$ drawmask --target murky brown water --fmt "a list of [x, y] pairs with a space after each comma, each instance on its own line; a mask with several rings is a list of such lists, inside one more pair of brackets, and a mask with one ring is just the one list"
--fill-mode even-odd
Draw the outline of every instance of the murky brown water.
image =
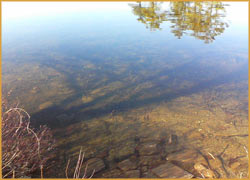
[[[93, 7], [93, 12], [68, 15], [73, 20], [67, 25], [61, 25], [62, 15], [55, 18], [46, 18], [42, 25], [45, 29], [37, 29], [33, 19], [21, 20], [31, 25], [31, 33], [20, 27], [20, 33], [28, 39], [20, 42], [12, 28], [19, 25], [12, 21], [2, 35], [8, 39], [3, 41], [3, 91], [12, 89], [13, 101], [19, 100], [21, 105], [32, 115], [32, 121], [34, 125], [46, 124], [53, 129], [57, 144], [56, 167], [47, 173], [47, 177], [64, 177], [64, 168], [69, 158], [77, 158], [81, 146], [85, 153], [85, 159], [95, 162], [89, 168], [99, 168], [94, 177], [116, 178], [121, 177], [149, 177], [154, 178], [167, 177], [156, 168], [170, 162], [198, 178], [204, 175], [192, 173], [193, 164], [201, 163], [213, 172], [216, 178], [248, 178], [248, 67], [247, 24], [240, 25], [231, 19], [237, 12], [233, 7], [237, 3], [192, 3], [176, 2], [171, 4], [157, 3], [133, 3], [129, 5], [121, 3], [116, 6], [127, 7], [114, 17], [111, 11], [96, 12]], [[184, 158], [182, 153], [189, 158], [196, 154], [205, 159], [191, 161]], [[51, 30], [51, 23], [58, 23], [56, 30], [63, 28], [61, 32]], [[38, 33], [42, 39], [35, 43], [34, 38]], [[123, 161], [129, 159], [133, 165], [126, 165]], [[79, 24], [79, 20], [87, 24]]]

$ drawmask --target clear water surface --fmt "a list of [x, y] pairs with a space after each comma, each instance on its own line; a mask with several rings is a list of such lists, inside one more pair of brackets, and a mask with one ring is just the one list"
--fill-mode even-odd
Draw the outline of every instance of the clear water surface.
[[[39, 4], [34, 3], [30, 13], [25, 12], [25, 2], [23, 6], [23, 16], [9, 18], [7, 10], [11, 3], [3, 3], [3, 14], [2, 37], [2, 72], [3, 94], [12, 89], [12, 101], [18, 100], [22, 106], [31, 114], [34, 126], [45, 124], [52, 128], [56, 140], [58, 152], [58, 167], [65, 167], [68, 157], [78, 154], [81, 146], [86, 152], [86, 158], [99, 157], [105, 161], [106, 169], [97, 173], [95, 177], [127, 177], [117, 173], [111, 173], [117, 170], [117, 163], [128, 158], [133, 159], [140, 164], [141, 156], [136, 153], [137, 149], [143, 141], [161, 142], [171, 136], [178, 137], [178, 144], [186, 148], [196, 149], [218, 155], [225, 150], [221, 161], [213, 164], [220, 177], [229, 178], [248, 177], [248, 161], [245, 149], [248, 145], [248, 4], [244, 2], [171, 2], [129, 2], [83, 3], [61, 3], [60, 7], [56, 3], [52, 3], [49, 10], [42, 6], [39, 11]], [[48, 172], [48, 177], [64, 177], [64, 172]], [[144, 170], [139, 165], [140, 177], [146, 177]], [[148, 169], [152, 168], [149, 164], [145, 164]]]

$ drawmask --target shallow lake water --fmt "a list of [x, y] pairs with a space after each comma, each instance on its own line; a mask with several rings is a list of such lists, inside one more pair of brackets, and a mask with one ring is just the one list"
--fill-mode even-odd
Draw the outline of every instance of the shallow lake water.
[[[2, 80], [3, 94], [12, 89], [11, 101], [19, 101], [21, 106], [30, 113], [33, 126], [48, 125], [53, 131], [56, 142], [56, 165], [46, 173], [46, 177], [65, 177], [64, 170], [68, 159], [77, 159], [81, 146], [85, 153], [85, 160], [95, 161], [90, 168], [98, 168], [94, 177], [110, 178], [129, 177], [137, 178], [142, 177], [158, 178], [165, 177], [157, 168], [169, 162], [192, 174], [190, 168], [195, 161], [191, 162], [181, 156], [183, 152], [190, 157], [196, 153], [203, 158], [208, 170], [212, 170], [215, 178], [248, 178], [248, 21], [247, 16], [248, 4], [244, 2], [171, 2], [126, 2], [93, 3], [81, 2], [75, 11], [70, 11], [9, 19], [3, 15], [2, 70]], [[126, 166], [129, 160], [130, 168]]]

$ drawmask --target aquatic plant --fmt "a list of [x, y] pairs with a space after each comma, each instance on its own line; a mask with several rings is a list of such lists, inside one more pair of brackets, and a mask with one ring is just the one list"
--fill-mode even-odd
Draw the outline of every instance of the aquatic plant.
[[47, 164], [48, 160], [53, 157], [53, 153], [51, 153], [54, 147], [54, 142], [51, 131], [47, 126], [40, 126], [40, 129], [33, 129], [30, 125], [30, 115], [23, 109], [17, 106], [18, 104], [10, 106], [6, 98], [3, 98], [2, 103], [2, 178], [13, 178], [30, 177], [39, 170], [41, 178], [43, 178], [43, 172], [49, 167]]

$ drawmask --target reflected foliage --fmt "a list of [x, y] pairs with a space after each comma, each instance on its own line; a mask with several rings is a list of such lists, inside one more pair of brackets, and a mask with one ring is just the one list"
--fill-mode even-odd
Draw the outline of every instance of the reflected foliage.
[[133, 9], [133, 13], [137, 16], [139, 16], [138, 21], [146, 25], [146, 28], [150, 28], [151, 31], [153, 31], [157, 29], [161, 29], [160, 26], [161, 23], [166, 20], [166, 16], [165, 12], [161, 12], [161, 6], [162, 2], [159, 3], [155, 2], [149, 2], [149, 6], [145, 6], [140, 2], [137, 3], [139, 4], [130, 4], [130, 5]]
[[129, 4], [132, 8], [134, 14], [140, 18], [136, 19], [146, 25], [146, 27], [153, 31], [159, 29], [161, 29], [160, 26], [164, 21], [171, 22], [171, 31], [176, 37], [180, 39], [184, 35], [188, 35], [193, 36], [198, 39], [202, 40], [206, 43], [212, 43], [215, 37], [223, 33], [225, 29], [229, 26], [224, 18], [226, 14], [225, 5], [221, 2], [170, 2], [165, 4], [161, 2], [161, 3], [152, 2], [148, 3], [137, 2], [137, 4]]

